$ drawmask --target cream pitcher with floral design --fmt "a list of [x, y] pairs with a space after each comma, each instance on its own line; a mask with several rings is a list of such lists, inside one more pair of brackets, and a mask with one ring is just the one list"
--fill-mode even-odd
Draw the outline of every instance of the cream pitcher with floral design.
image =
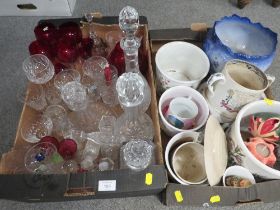
[[275, 77], [265, 74], [259, 69], [255, 66], [249, 63], [239, 60], [231, 60], [226, 63], [222, 72], [211, 75], [207, 82], [208, 89], [206, 91], [206, 97], [212, 113], [214, 115], [218, 118], [221, 123], [230, 122], [234, 120], [239, 110], [245, 105], [253, 101], [260, 100], [264, 95], [264, 91], [275, 81]]

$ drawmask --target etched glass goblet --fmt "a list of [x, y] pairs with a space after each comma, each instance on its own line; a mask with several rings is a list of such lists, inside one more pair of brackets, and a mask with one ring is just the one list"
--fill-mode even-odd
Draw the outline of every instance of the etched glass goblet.
[[26, 120], [22, 125], [21, 131], [21, 135], [24, 140], [30, 143], [35, 143], [39, 142], [42, 137], [51, 135], [52, 130], [53, 128], [53, 124], [50, 118], [49, 118], [45, 116], [39, 115], [35, 117], [36, 118]]
[[47, 105], [47, 102], [45, 97], [45, 93], [43, 87], [40, 85], [39, 85], [31, 83], [28, 86], [27, 90], [23, 89], [19, 89], [17, 93], [17, 99], [21, 102], [34, 109], [38, 111], [41, 111], [45, 109]]
[[67, 113], [65, 109], [62, 106], [58, 105], [51, 105], [47, 107], [43, 114], [46, 117], [50, 118], [52, 120], [53, 126], [53, 131], [61, 131], [64, 127], [67, 122]]
[[84, 110], [87, 106], [87, 97], [86, 88], [80, 83], [76, 81], [71, 81], [73, 82], [69, 82], [62, 87], [61, 94], [63, 100], [67, 105], [70, 110], [75, 111], [79, 111]]
[[57, 150], [55, 146], [53, 144], [44, 142], [45, 143], [40, 143], [33, 146], [26, 152], [24, 159], [24, 163], [26, 168], [29, 172], [34, 173], [45, 174], [55, 172], [53, 171], [57, 168], [55, 166], [57, 163], [55, 156], [57, 154]]
[[73, 81], [80, 82], [81, 78], [80, 73], [76, 70], [72, 69], [68, 69], [60, 72], [55, 76], [54, 81], [54, 86], [61, 91], [64, 85], [66, 85], [68, 83]]
[[118, 72], [115, 66], [111, 65], [106, 66], [104, 72], [103, 82], [100, 82], [100, 86], [99, 86], [101, 98], [104, 103], [110, 106], [115, 106], [120, 103], [118, 103], [118, 97], [116, 89], [116, 84], [118, 77]]
[[54, 75], [55, 72], [54, 67], [52, 63], [45, 55], [39, 54], [34, 54], [25, 59], [22, 66], [25, 74], [27, 76], [28, 80], [36, 84], [43, 84], [51, 80]]

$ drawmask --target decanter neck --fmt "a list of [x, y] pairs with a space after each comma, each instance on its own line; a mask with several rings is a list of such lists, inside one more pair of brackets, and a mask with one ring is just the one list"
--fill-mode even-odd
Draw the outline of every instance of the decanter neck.
[[139, 120], [139, 116], [141, 111], [139, 108], [141, 106], [136, 106], [134, 107], [128, 107], [124, 108], [124, 112], [126, 116], [126, 118], [129, 122], [133, 123]]
[[126, 71], [127, 72], [139, 73], [140, 72], [139, 68], [138, 57], [138, 50], [140, 46], [140, 40], [132, 34], [131, 34], [129, 35], [128, 35], [124, 38], [121, 41], [121, 48], [123, 49], [125, 57]]

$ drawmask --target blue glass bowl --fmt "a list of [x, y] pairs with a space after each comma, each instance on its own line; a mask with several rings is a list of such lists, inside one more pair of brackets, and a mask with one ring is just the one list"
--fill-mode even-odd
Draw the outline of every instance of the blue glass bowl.
[[225, 16], [220, 20], [215, 22], [214, 26], [208, 33], [206, 39], [204, 43], [203, 48], [205, 52], [209, 58], [211, 64], [211, 68], [213, 72], [218, 72], [222, 71], [225, 63], [230, 60], [234, 59], [238, 59], [246, 61], [255, 65], [263, 71], [267, 70], [273, 61], [276, 54], [277, 38], [277, 34], [269, 29], [264, 27], [259, 23], [253, 23], [246, 17], [241, 17], [235, 14], [229, 17]]

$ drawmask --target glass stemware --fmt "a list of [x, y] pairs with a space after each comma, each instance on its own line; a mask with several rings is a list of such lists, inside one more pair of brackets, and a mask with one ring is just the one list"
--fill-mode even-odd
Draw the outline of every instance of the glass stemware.
[[55, 72], [54, 67], [52, 63], [45, 55], [39, 54], [34, 54], [36, 55], [32, 55], [25, 59], [23, 63], [23, 68], [24, 72], [28, 79], [30, 81], [36, 84], [43, 84], [51, 80], [54, 75]]
[[47, 107], [43, 114], [45, 116], [51, 119], [53, 124], [53, 131], [61, 131], [64, 127], [67, 121], [67, 113], [65, 109], [62, 106], [58, 105], [51, 105]]
[[62, 166], [61, 169], [66, 173], [75, 173], [77, 172], [79, 168], [78, 163], [74, 160], [66, 160]]
[[121, 11], [119, 15], [119, 25], [121, 30], [125, 33], [125, 37], [123, 38], [122, 39], [120, 44], [122, 49], [123, 49], [125, 56], [126, 72], [131, 72], [139, 74], [144, 82], [144, 99], [142, 104], [141, 105], [141, 109], [145, 112], [149, 107], [151, 100], [151, 91], [147, 81], [140, 71], [139, 68], [138, 50], [140, 46], [141, 42], [140, 39], [135, 36], [135, 32], [136, 33], [139, 26], [139, 16], [137, 10], [134, 8], [129, 6], [125, 6]]
[[84, 76], [86, 76], [90, 78], [91, 80], [90, 82], [88, 78], [88, 81], [90, 84], [88, 88], [88, 91], [91, 92], [96, 92], [98, 96], [99, 94], [100, 96], [100, 87], [104, 82], [104, 70], [107, 65], [108, 67], [108, 62], [105, 57], [99, 56], [92, 56], [85, 61], [82, 68], [83, 70]]
[[100, 145], [94, 141], [90, 140], [88, 140], [86, 144], [85, 148], [83, 152], [82, 158], [81, 165], [82, 168], [88, 170], [93, 168], [94, 166], [94, 161], [98, 158], [100, 150]]
[[57, 149], [53, 144], [44, 142], [45, 143], [40, 143], [35, 145], [28, 150], [25, 155], [24, 159], [24, 163], [27, 170], [32, 173], [43, 173], [43, 174], [55, 172], [57, 169], [56, 165], [64, 161], [63, 160], [57, 153]]
[[45, 93], [43, 87], [40, 85], [39, 85], [31, 83], [28, 86], [27, 90], [25, 89], [19, 89], [17, 93], [17, 99], [21, 102], [34, 109], [38, 111], [41, 111], [45, 109], [47, 105], [47, 102], [45, 97]]
[[84, 110], [87, 106], [87, 97], [86, 88], [80, 83], [76, 81], [71, 81], [73, 82], [69, 82], [62, 87], [61, 94], [63, 100], [67, 105], [70, 110], [75, 111], [79, 111]]
[[116, 84], [118, 77], [118, 72], [115, 66], [111, 65], [106, 66], [104, 72], [105, 81], [103, 77], [104, 82], [100, 84], [100, 93], [103, 103], [104, 103], [110, 106], [116, 106], [118, 103], [118, 101], [116, 89]]
[[151, 118], [147, 114], [143, 112], [142, 105], [144, 101], [144, 90], [145, 84], [141, 76], [137, 73], [133, 73], [129, 72], [123, 74], [119, 77], [117, 82], [116, 87], [118, 94], [118, 99], [124, 110], [124, 112], [117, 120], [116, 124], [116, 128], [119, 133], [121, 142], [126, 142], [135, 139], [152, 140], [154, 135], [153, 124]]
[[45, 136], [49, 136], [51, 133], [53, 128], [53, 124], [50, 118], [43, 116], [39, 115], [39, 116], [34, 117], [36, 118], [26, 120], [22, 125], [21, 131], [21, 135], [24, 140], [30, 143], [35, 143], [39, 142], [41, 138]]
[[105, 38], [108, 48], [108, 52], [111, 52], [115, 47], [118, 42], [122, 39], [123, 35], [121, 31], [110, 31], [105, 34]]
[[94, 29], [94, 24], [92, 23], [93, 19], [93, 13], [87, 13], [83, 16], [85, 16], [85, 18], [89, 24], [90, 27], [89, 32], [89, 36], [93, 41], [93, 45], [94, 45], [93, 49], [93, 53], [94, 55], [105, 56], [106, 54], [106, 43], [104, 43], [102, 39], [97, 35]]
[[54, 85], [54, 79], [51, 80], [47, 83], [44, 85], [45, 97], [47, 101], [48, 104], [53, 105], [57, 105], [61, 103], [62, 101], [62, 100], [59, 89], [57, 89]]
[[80, 73], [76, 70], [72, 69], [68, 69], [60, 72], [55, 76], [54, 81], [54, 86], [61, 91], [64, 85], [65, 85], [69, 82], [76, 81], [76, 82], [80, 82], [81, 78]]
[[113, 170], [114, 168], [114, 161], [109, 158], [103, 158], [99, 160], [98, 168], [100, 171]]

